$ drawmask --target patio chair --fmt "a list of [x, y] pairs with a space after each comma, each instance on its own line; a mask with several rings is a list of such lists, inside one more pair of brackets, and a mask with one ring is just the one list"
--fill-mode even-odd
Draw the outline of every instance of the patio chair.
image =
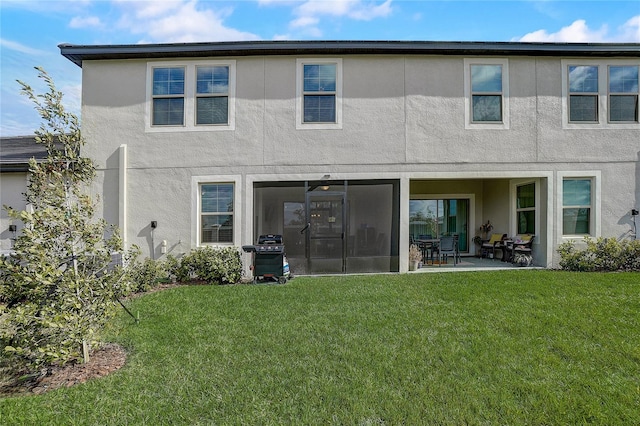
[[493, 233], [488, 241], [484, 241], [481, 246], [481, 257], [487, 257], [488, 254], [491, 253], [493, 259], [495, 260], [495, 252], [496, 248], [500, 249], [503, 247], [501, 242], [508, 236], [506, 234]]
[[454, 261], [454, 267], [459, 260], [458, 241], [458, 235], [452, 236], [444, 236], [440, 238], [440, 242], [438, 250], [438, 254], [439, 266], [441, 266], [443, 260], [448, 264], [448, 256], [452, 254]]
[[532, 244], [535, 236], [530, 234], [523, 235], [517, 235], [513, 240], [511, 262], [519, 264], [522, 266], [528, 266], [533, 263], [532, 254]]
[[[433, 250], [434, 248], [432, 243], [428, 243], [420, 242], [418, 245], [422, 252], [423, 256], [423, 262], [427, 263], [427, 258], [431, 256], [432, 264], [433, 262]], [[418, 236], [418, 240], [430, 240], [434, 237], [430, 234], [422, 234]], [[431, 252], [430, 256], [429, 255], [429, 251], [431, 248]]]

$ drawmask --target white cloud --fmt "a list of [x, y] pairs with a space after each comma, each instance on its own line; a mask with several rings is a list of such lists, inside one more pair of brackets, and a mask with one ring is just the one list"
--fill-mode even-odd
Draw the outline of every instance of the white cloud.
[[312, 26], [318, 24], [319, 20], [318, 18], [311, 17], [307, 16], [303, 16], [303, 17], [298, 18], [290, 22], [290, 28], [307, 27]]
[[89, 28], [102, 28], [103, 25], [99, 17], [91, 16], [85, 17], [73, 17], [70, 22], [69, 25], [70, 28], [78, 29]]
[[91, 5], [92, 0], [55, 1], [49, 0], [2, 0], [1, 3], [2, 8], [9, 8], [28, 11], [42, 14], [64, 12], [69, 13], [73, 11], [78, 12]]
[[0, 47], [12, 50], [21, 53], [29, 55], [42, 55], [46, 53], [38, 49], [32, 48], [23, 44], [13, 41], [1, 38], [0, 39]]
[[377, 4], [373, 2], [364, 2], [360, 0], [336, 0], [332, 1], [318, 0], [309, 0], [297, 7], [294, 13], [301, 17], [317, 17], [317, 15], [326, 15], [338, 17], [343, 16], [356, 20], [363, 20], [367, 21], [380, 17], [388, 16], [391, 12], [391, 0], [387, 0], [381, 4]]
[[[134, 34], [144, 34], [144, 42], [181, 43], [188, 42], [258, 40], [258, 36], [252, 33], [237, 30], [224, 25], [224, 19], [231, 15], [233, 9], [227, 8], [220, 8], [216, 10], [206, 7], [200, 7], [198, 0], [180, 1], [156, 1], [136, 2], [119, 0], [117, 4], [123, 9], [123, 14], [117, 26]], [[213, 4], [207, 2], [207, 6]]]
[[623, 24], [620, 28], [620, 41], [640, 42], [640, 15], [638, 15], [633, 17]]
[[322, 37], [322, 31], [317, 27], [322, 17], [327, 16], [335, 18], [345, 17], [350, 19], [362, 21], [369, 21], [377, 18], [389, 16], [392, 11], [391, 4], [393, 0], [386, 0], [380, 4], [371, 1], [355, 0], [334, 0], [330, 1], [322, 0], [308, 0], [294, 9], [293, 13], [297, 17], [290, 22], [290, 28], [303, 29], [305, 33], [314, 37]]
[[119, 0], [114, 0], [114, 3], [119, 5], [124, 8], [132, 10], [138, 19], [151, 18], [155, 18], [164, 16], [171, 12], [180, 8], [185, 2], [181, 0], [157, 0], [153, 1]]
[[547, 30], [541, 29], [527, 34], [522, 37], [514, 40], [525, 42], [624, 42], [640, 42], [640, 14], [628, 20], [624, 25], [619, 28], [617, 33], [613, 34], [609, 34], [609, 29], [607, 25], [602, 26], [596, 30], [589, 28], [585, 20], [576, 20], [570, 25], [562, 28], [557, 32], [548, 34]]
[[376, 6], [372, 5], [361, 5], [350, 12], [348, 15], [352, 19], [369, 21], [380, 17], [385, 17], [390, 15], [392, 11], [391, 6], [391, 0], [387, 0], [381, 4]]
[[545, 30], [540, 30], [527, 34], [518, 40], [520, 41], [525, 42], [598, 42], [602, 41], [607, 32], [607, 28], [605, 25], [596, 31], [589, 29], [585, 20], [576, 20], [571, 25], [564, 27], [555, 33], [549, 33]]

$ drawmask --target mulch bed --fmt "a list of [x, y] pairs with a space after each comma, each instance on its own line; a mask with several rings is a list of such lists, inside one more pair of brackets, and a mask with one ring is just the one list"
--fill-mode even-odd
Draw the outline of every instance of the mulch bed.
[[22, 381], [15, 381], [3, 384], [0, 388], [0, 396], [15, 396], [33, 394], [41, 394], [50, 390], [57, 389], [63, 387], [68, 387], [85, 382], [92, 379], [102, 377], [122, 367], [126, 361], [126, 351], [119, 345], [113, 343], [109, 343], [93, 351], [90, 355], [88, 363], [75, 363], [59, 367], [55, 366], [51, 367], [46, 370], [39, 376]]

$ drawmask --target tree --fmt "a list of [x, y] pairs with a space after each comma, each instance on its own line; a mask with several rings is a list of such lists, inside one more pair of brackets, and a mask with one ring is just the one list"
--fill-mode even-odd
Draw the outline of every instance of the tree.
[[78, 118], [64, 109], [61, 92], [57, 91], [51, 78], [42, 68], [36, 67], [39, 76], [47, 85], [48, 92], [36, 95], [30, 86], [20, 81], [21, 92], [31, 100], [43, 121], [35, 136], [36, 143], [46, 146], [47, 156], [40, 164], [33, 159], [29, 163], [29, 181], [25, 196], [28, 209], [20, 211], [4, 206], [11, 218], [22, 221], [23, 228], [14, 245], [12, 254], [0, 261], [0, 343], [5, 361], [9, 359], [13, 364], [33, 369], [50, 364], [61, 364], [80, 359], [115, 309], [115, 301], [122, 291], [119, 270], [109, 270], [112, 254], [122, 249], [118, 231], [103, 220], [94, 218], [95, 204], [87, 193], [95, 174], [95, 165], [91, 159], [82, 157], [80, 150], [84, 143]]

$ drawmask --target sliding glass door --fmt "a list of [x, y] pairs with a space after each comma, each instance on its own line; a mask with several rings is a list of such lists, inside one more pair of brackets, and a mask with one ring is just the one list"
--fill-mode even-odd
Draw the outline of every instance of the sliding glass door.
[[469, 252], [469, 238], [468, 234], [469, 208], [470, 203], [468, 199], [429, 199], [419, 200], [415, 199], [410, 201], [410, 219], [409, 230], [410, 236], [417, 238], [422, 235], [429, 235], [436, 237], [455, 234], [459, 235], [459, 250], [462, 252]]

